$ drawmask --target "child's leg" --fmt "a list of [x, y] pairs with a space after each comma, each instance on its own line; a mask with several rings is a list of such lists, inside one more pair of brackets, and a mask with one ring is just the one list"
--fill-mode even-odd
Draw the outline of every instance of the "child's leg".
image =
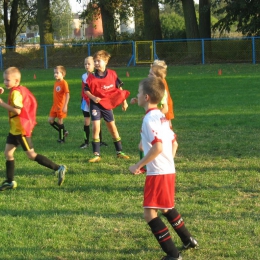
[[13, 156], [16, 149], [16, 146], [15, 146], [11, 144], [6, 144], [4, 154], [5, 154], [6, 162], [6, 179], [8, 183], [11, 183], [14, 179], [14, 173], [15, 165], [14, 156]]
[[181, 216], [175, 208], [172, 208], [174, 209], [169, 210], [163, 214], [171, 225], [182, 241], [184, 245], [188, 245], [189, 246], [190, 241], [191, 243], [191, 239], [193, 244], [194, 242], [194, 245], [190, 245], [190, 247], [196, 247], [198, 244], [196, 240], [192, 238], [191, 234], [185, 226], [184, 222]]
[[59, 131], [59, 125], [55, 120], [55, 118], [51, 117], [49, 117], [48, 121], [53, 128], [57, 131]]
[[87, 145], [89, 143], [90, 131], [90, 117], [88, 116], [89, 117], [84, 117], [84, 140]]
[[169, 231], [167, 227], [163, 222], [157, 215], [157, 211], [158, 210], [145, 208], [144, 211], [144, 216], [147, 223], [151, 229], [152, 232], [164, 252], [169, 256], [173, 257], [177, 259], [179, 256], [179, 252], [174, 243], [170, 235]]
[[99, 137], [100, 129], [100, 120], [94, 120], [96, 121], [92, 121], [92, 133], [93, 139], [92, 144], [93, 152], [94, 154], [99, 156], [100, 154], [100, 141]]
[[65, 142], [65, 127], [63, 123], [63, 118], [58, 118], [59, 132], [59, 138], [58, 142]]

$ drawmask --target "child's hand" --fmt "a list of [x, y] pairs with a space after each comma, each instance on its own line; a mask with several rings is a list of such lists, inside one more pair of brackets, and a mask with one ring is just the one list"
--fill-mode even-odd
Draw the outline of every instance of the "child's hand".
[[96, 98], [93, 98], [93, 100], [95, 103], [99, 103], [101, 100], [102, 99], [98, 97], [94, 97]]
[[0, 88], [0, 94], [3, 94], [4, 92], [4, 90], [1, 86]]
[[131, 173], [135, 175], [141, 174], [144, 173], [140, 170], [139, 166], [138, 168], [136, 164], [131, 166], [130, 165], [129, 169]]
[[130, 104], [136, 104], [138, 102], [137, 98], [133, 98], [130, 100]]
[[127, 100], [125, 100], [122, 105], [122, 110], [125, 111], [126, 111], [128, 107], [128, 103], [125, 101]]

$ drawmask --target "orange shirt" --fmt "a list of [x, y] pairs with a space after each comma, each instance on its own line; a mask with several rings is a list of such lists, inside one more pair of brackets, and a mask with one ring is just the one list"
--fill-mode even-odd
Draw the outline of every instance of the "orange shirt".
[[174, 118], [173, 103], [172, 99], [170, 94], [168, 85], [165, 79], [163, 79], [163, 81], [165, 88], [167, 92], [168, 97], [167, 101], [168, 107], [168, 111], [165, 115], [168, 120], [170, 120]]
[[56, 81], [54, 85], [53, 94], [53, 107], [54, 111], [60, 111], [63, 109], [65, 102], [66, 98], [66, 94], [69, 93], [69, 89], [68, 84], [65, 80], [60, 80], [62, 81]]

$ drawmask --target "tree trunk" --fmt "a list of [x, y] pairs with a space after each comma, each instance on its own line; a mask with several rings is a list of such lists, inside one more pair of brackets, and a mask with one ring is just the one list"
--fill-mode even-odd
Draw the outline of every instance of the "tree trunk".
[[47, 45], [45, 44], [52, 45], [54, 44], [53, 33], [52, 23], [50, 11], [50, 0], [37, 0], [37, 21], [39, 28], [40, 40], [40, 44], [43, 45]]
[[211, 4], [211, 0], [200, 0], [199, 3], [199, 28], [200, 38], [211, 38], [211, 14], [210, 10]]
[[8, 11], [8, 5], [9, 1], [8, 0], [4, 0], [3, 9], [4, 7], [4, 22], [6, 37], [6, 47], [11, 47], [16, 46], [16, 34], [18, 26], [18, 10], [19, 0], [13, 0], [11, 7], [10, 17], [9, 18]]
[[[144, 34], [145, 40], [161, 40], [162, 38], [162, 34], [160, 21], [159, 16], [159, 11], [158, 0], [142, 0], [144, 17]], [[194, 0], [190, 0], [192, 1]]]

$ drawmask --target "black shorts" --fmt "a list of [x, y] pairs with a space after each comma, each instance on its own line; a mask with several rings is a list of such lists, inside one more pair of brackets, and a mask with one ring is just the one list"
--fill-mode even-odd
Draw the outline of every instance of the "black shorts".
[[83, 116], [86, 118], [90, 117], [90, 113], [86, 111], [82, 110]]
[[106, 122], [110, 122], [114, 121], [113, 109], [109, 110], [105, 109], [104, 107], [97, 103], [90, 102], [90, 106], [91, 120], [94, 121], [101, 120], [103, 117]]
[[6, 144], [10, 144], [16, 146], [14, 147], [19, 147], [17, 146], [21, 145], [24, 151], [28, 151], [32, 149], [33, 147], [33, 146], [32, 142], [31, 137], [27, 137], [22, 135], [14, 135], [10, 133], [9, 134], [6, 140]]

